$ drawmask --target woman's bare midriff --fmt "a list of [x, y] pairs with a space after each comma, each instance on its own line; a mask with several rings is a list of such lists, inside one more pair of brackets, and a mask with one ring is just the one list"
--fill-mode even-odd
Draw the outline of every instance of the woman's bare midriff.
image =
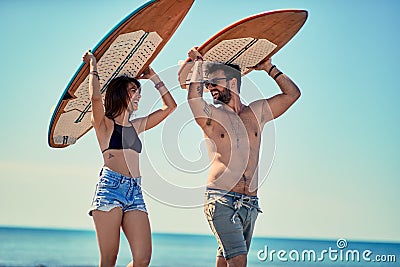
[[106, 167], [125, 176], [136, 178], [141, 176], [139, 168], [139, 153], [133, 150], [129, 149], [112, 149], [106, 151], [103, 153], [104, 165]]

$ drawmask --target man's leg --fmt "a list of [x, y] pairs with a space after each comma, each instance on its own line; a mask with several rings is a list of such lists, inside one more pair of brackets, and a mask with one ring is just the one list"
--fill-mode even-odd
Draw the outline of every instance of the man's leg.
[[224, 257], [218, 257], [217, 255], [216, 260], [216, 267], [227, 267], [227, 263]]
[[[243, 229], [242, 220], [237, 216], [232, 216], [236, 213], [233, 205], [234, 199], [223, 195], [219, 200], [206, 203], [204, 211], [210, 227], [216, 238], [219, 246], [216, 262], [216, 267], [235, 266], [246, 266], [247, 256], [247, 248], [246, 241], [243, 234]], [[231, 222], [233, 218], [235, 222]], [[228, 261], [224, 259], [228, 257]]]
[[230, 267], [246, 267], [247, 263], [247, 254], [241, 254], [227, 260], [227, 266]]

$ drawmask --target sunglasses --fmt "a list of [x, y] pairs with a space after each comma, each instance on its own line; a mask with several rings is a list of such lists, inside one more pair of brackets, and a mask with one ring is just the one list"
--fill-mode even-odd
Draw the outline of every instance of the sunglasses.
[[228, 81], [232, 79], [230, 78], [225, 77], [223, 78], [215, 78], [208, 80], [204, 81], [204, 85], [208, 90], [210, 86], [217, 87], [215, 86], [219, 85], [219, 81], [224, 80]]

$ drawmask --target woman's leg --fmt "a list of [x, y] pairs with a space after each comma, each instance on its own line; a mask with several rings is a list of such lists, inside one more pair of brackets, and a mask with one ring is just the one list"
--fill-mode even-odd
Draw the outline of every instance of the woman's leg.
[[124, 213], [122, 224], [122, 227], [125, 234], [129, 243], [131, 249], [133, 260], [128, 266], [140, 267], [144, 266], [147, 267], [150, 262], [152, 250], [151, 237], [151, 232], [150, 225], [147, 213], [137, 210], [133, 210]]
[[108, 212], [96, 210], [92, 212], [95, 226], [100, 253], [100, 257], [99, 266], [104, 267], [115, 266], [117, 258], [119, 248], [120, 236], [120, 229], [122, 218], [122, 210], [119, 208], [115, 208]]

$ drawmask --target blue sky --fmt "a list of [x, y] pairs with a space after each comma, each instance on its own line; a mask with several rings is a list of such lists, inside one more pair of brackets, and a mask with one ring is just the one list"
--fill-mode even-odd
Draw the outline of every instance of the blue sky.
[[[169, 121], [142, 136], [145, 141], [145, 152], [142, 156], [142, 174], [150, 189], [146, 199], [154, 232], [202, 233], [210, 234], [201, 208], [184, 208], [161, 203], [177, 192], [157, 187], [162, 176], [167, 182], [192, 188], [204, 184], [207, 171], [195, 173], [181, 172], [176, 169], [193, 161], [205, 164], [206, 157], [200, 129], [190, 121], [190, 114], [185, 105], [186, 92], [177, 88], [176, 73], [178, 61], [186, 58], [187, 52], [192, 46], [199, 45], [225, 27], [242, 18], [268, 10], [293, 8], [309, 10], [309, 19], [297, 36], [273, 58], [273, 62], [299, 85], [303, 95], [299, 101], [264, 133], [264, 146], [260, 164], [260, 172], [268, 177], [258, 192], [264, 213], [259, 216], [255, 236], [294, 237], [400, 241], [400, 219], [398, 193], [400, 185], [398, 152], [399, 148], [399, 107], [400, 87], [397, 82], [400, 57], [398, 27], [400, 20], [396, 11], [400, 6], [398, 1], [333, 0], [317, 1], [270, 1], [262, 0], [232, 1], [224, 0], [218, 1], [202, 0], [195, 3], [178, 30], [152, 65], [166, 81], [180, 106]], [[3, 120], [0, 143], [3, 152], [0, 156], [0, 201], [3, 207], [0, 225], [47, 227], [92, 228], [92, 221], [87, 212], [102, 161], [93, 130], [67, 149], [52, 149], [47, 146], [47, 132], [52, 109], [81, 62], [81, 55], [88, 49], [92, 48], [123, 18], [146, 1], [0, 1], [1, 40], [0, 44], [1, 88], [0, 108]], [[278, 88], [264, 73], [252, 72], [247, 76], [249, 89], [243, 88], [243, 97], [250, 101], [262, 95], [268, 97], [279, 92]], [[171, 140], [176, 141], [186, 162], [167, 162], [161, 145]], [[142, 115], [152, 106], [157, 95], [149, 85], [144, 91], [141, 106]], [[201, 203], [201, 193], [197, 192], [173, 200], [189, 205]], [[178, 120], [188, 121], [178, 138], [170, 126]], [[173, 155], [173, 161], [180, 157]], [[273, 158], [272, 164], [266, 162]]]

